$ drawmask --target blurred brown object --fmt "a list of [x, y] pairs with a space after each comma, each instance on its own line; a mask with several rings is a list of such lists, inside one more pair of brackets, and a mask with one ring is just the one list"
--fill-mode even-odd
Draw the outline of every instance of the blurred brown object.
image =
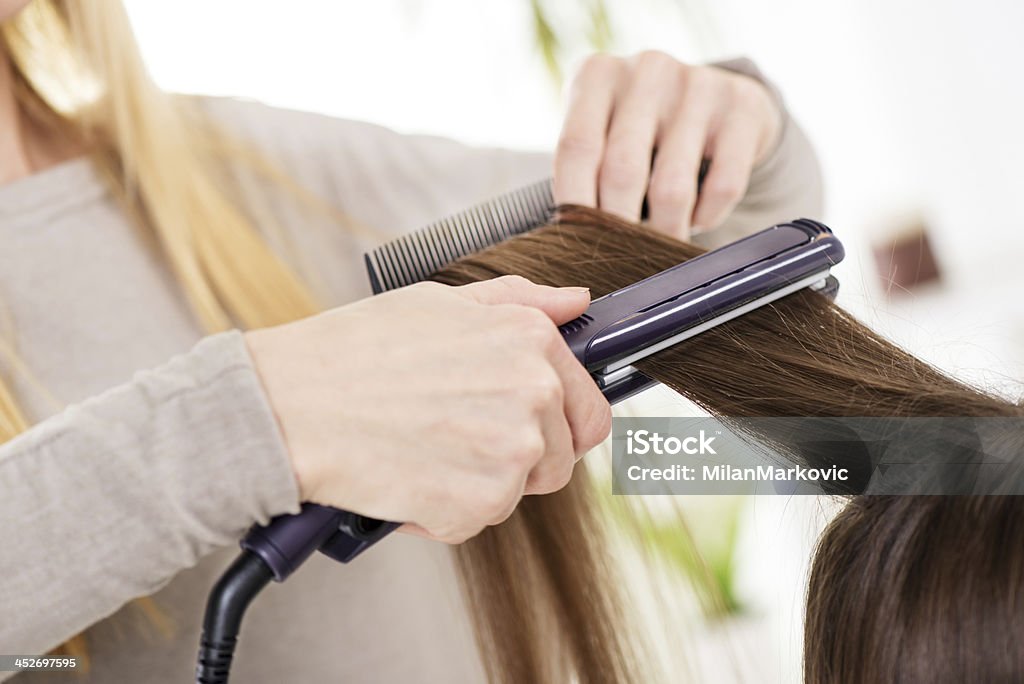
[[883, 289], [890, 295], [911, 291], [924, 285], [941, 282], [942, 274], [935, 258], [926, 224], [922, 221], [914, 221], [883, 236], [877, 236], [872, 242], [872, 253]]

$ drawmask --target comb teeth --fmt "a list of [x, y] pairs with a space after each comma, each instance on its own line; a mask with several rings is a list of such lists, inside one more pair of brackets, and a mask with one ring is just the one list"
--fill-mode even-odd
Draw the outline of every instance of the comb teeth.
[[454, 261], [549, 222], [553, 209], [553, 191], [551, 179], [545, 179], [448, 217], [417, 231], [387, 243], [364, 256], [374, 294], [412, 284], [426, 279]]

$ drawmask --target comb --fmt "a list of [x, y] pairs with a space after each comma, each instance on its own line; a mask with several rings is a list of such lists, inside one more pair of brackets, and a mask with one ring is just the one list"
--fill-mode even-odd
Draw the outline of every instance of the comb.
[[379, 247], [364, 256], [371, 286], [375, 294], [412, 284], [424, 280], [454, 261], [545, 224], [551, 220], [554, 208], [552, 179], [546, 179], [494, 198], [458, 214], [447, 217], [414, 232]]
[[[517, 235], [528, 232], [551, 221], [555, 210], [553, 179], [547, 178], [496, 197], [384, 244], [363, 256], [373, 294], [377, 294], [425, 280], [451, 263]], [[699, 193], [710, 166], [710, 159], [703, 159], [699, 169], [697, 187]], [[646, 219], [649, 210], [646, 196], [641, 211], [641, 219]]]

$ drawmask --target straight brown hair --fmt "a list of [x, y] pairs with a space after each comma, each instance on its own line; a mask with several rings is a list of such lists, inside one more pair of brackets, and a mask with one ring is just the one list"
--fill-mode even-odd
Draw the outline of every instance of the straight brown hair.
[[[995, 614], [959, 597], [945, 574], [933, 580], [933, 597], [918, 597], [922, 615], [952, 615], [936, 631], [916, 622], [901, 624], [882, 610], [915, 584], [892, 579], [919, 576], [914, 569], [926, 559], [976, 578], [978, 587], [1013, 591], [1013, 607], [1024, 593], [1022, 553], [996, 568], [997, 540], [1020, 539], [1016, 497], [999, 504], [994, 497], [960, 503], [949, 497], [865, 497], [855, 499], [826, 533], [814, 565], [808, 599], [805, 668], [806, 682], [947, 681], [933, 677], [936, 662], [952, 672], [1014, 672], [1024, 678], [1019, 656], [1002, 659], [997, 669], [984, 670], [985, 655], [996, 649], [1005, 655], [1007, 639], [984, 640], [994, 630], [1010, 634], [1020, 643], [1022, 615], [1005, 605]], [[1023, 416], [1022, 406], [963, 384], [883, 339], [824, 297], [804, 290], [636, 363], [638, 368], [717, 416]], [[457, 548], [457, 558], [492, 683], [563, 682], [575, 677], [583, 684], [650, 681], [643, 669], [643, 635], [630, 637], [623, 596], [610, 564], [605, 530], [591, 486], [579, 471], [568, 487], [553, 495], [524, 498], [513, 517]], [[514, 273], [551, 286], [588, 286], [596, 298], [700, 254], [702, 250], [594, 210], [562, 206], [556, 222], [456, 262], [435, 276], [435, 281], [458, 285]], [[945, 660], [904, 661], [909, 652], [892, 649], [892, 631], [925, 654], [959, 633], [960, 620], [978, 633], [967, 640], [973, 652], [949, 651]], [[959, 541], [974, 524], [1002, 521], [977, 541], [988, 555], [966, 545], [948, 552], [966, 560], [968, 550], [990, 563], [982, 574], [942, 556], [947, 540]], [[929, 539], [932, 528], [940, 530], [934, 544], [919, 543], [931, 556], [892, 554], [891, 547], [908, 534]], [[952, 601], [962, 601], [965, 614], [943, 612]], [[936, 515], [955, 527], [951, 533], [935, 524]], [[949, 681], [992, 681], [984, 677], [948, 678]]]

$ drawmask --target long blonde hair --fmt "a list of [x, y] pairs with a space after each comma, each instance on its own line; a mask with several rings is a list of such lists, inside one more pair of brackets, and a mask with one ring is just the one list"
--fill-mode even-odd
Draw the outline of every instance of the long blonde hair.
[[[211, 333], [237, 325], [248, 328], [278, 324], [315, 313], [318, 308], [309, 290], [271, 250], [217, 177], [226, 150], [225, 137], [197, 112], [191, 100], [163, 92], [153, 83], [143, 64], [120, 0], [34, 0], [12, 19], [0, 24], [0, 36], [12, 62], [15, 95], [21, 111], [49, 134], [84, 146], [125, 210], [158, 242], [202, 326]], [[30, 426], [7, 382], [0, 378], [0, 442], [9, 440]], [[84, 638], [80, 635], [63, 644], [62, 652], [86, 657]], [[155, 615], [153, 605], [144, 600], [140, 606]]]

